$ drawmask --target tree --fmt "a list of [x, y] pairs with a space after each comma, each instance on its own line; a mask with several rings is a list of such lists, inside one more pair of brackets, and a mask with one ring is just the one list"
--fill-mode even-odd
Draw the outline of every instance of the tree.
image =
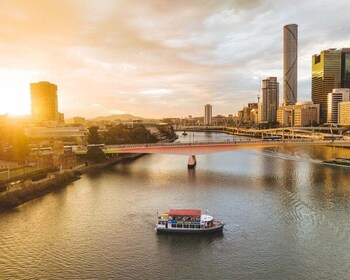
[[97, 126], [93, 126], [89, 128], [88, 141], [89, 144], [100, 144], [102, 142], [101, 139], [101, 138], [98, 131], [98, 127]]
[[92, 147], [88, 149], [87, 154], [87, 159], [95, 163], [100, 163], [105, 161], [106, 160], [106, 156], [105, 155], [101, 149], [102, 148], [96, 147]]
[[157, 141], [156, 137], [151, 134], [144, 126], [145, 125], [137, 125], [131, 132], [130, 137], [133, 143], [153, 143]]
[[28, 145], [29, 143], [28, 139], [24, 133], [23, 129], [16, 129], [14, 132], [12, 140], [13, 152], [13, 159], [16, 161], [23, 163], [28, 159], [29, 154], [30, 150]]

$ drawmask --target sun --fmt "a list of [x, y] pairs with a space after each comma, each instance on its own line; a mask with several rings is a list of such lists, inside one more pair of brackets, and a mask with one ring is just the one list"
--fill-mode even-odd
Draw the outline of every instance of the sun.
[[29, 83], [20, 83], [17, 81], [12, 82], [8, 81], [0, 81], [0, 115], [4, 114], [15, 115], [30, 115], [30, 100]]

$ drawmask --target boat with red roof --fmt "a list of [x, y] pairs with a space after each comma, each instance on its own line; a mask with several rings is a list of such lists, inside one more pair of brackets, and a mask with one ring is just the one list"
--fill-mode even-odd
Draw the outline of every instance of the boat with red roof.
[[224, 226], [223, 222], [215, 220], [212, 216], [206, 214], [202, 214], [201, 210], [193, 209], [170, 209], [168, 212], [158, 215], [157, 223], [155, 228], [158, 233], [164, 232], [169, 233], [201, 233], [218, 232], [222, 232]]

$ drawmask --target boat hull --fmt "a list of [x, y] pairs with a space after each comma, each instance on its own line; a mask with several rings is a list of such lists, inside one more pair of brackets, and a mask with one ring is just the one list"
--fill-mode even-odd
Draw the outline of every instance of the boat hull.
[[223, 230], [224, 225], [223, 223], [216, 226], [214, 226], [210, 228], [198, 228], [200, 229], [194, 228], [156, 228], [157, 233], [179, 233], [184, 234], [182, 233], [194, 234], [213, 233], [218, 232], [222, 232]]

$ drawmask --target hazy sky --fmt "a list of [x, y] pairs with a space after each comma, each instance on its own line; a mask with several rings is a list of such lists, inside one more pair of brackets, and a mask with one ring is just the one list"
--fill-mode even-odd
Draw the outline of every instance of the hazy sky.
[[350, 0], [256, 0], [213, 1], [196, 0], [30, 0], [0, 0], [0, 113], [30, 113], [29, 82], [48, 81], [58, 85], [59, 110], [69, 117], [78, 115], [88, 117], [118, 113], [127, 113], [144, 117], [184, 117], [190, 114], [200, 116], [204, 114], [204, 106], [207, 102], [213, 105], [213, 114], [235, 114], [246, 102], [256, 102], [261, 80], [269, 76], [277, 76], [280, 83], [280, 98], [282, 102], [282, 46], [283, 26], [292, 23], [299, 24], [298, 100], [310, 99], [311, 55], [324, 49], [350, 47]]

